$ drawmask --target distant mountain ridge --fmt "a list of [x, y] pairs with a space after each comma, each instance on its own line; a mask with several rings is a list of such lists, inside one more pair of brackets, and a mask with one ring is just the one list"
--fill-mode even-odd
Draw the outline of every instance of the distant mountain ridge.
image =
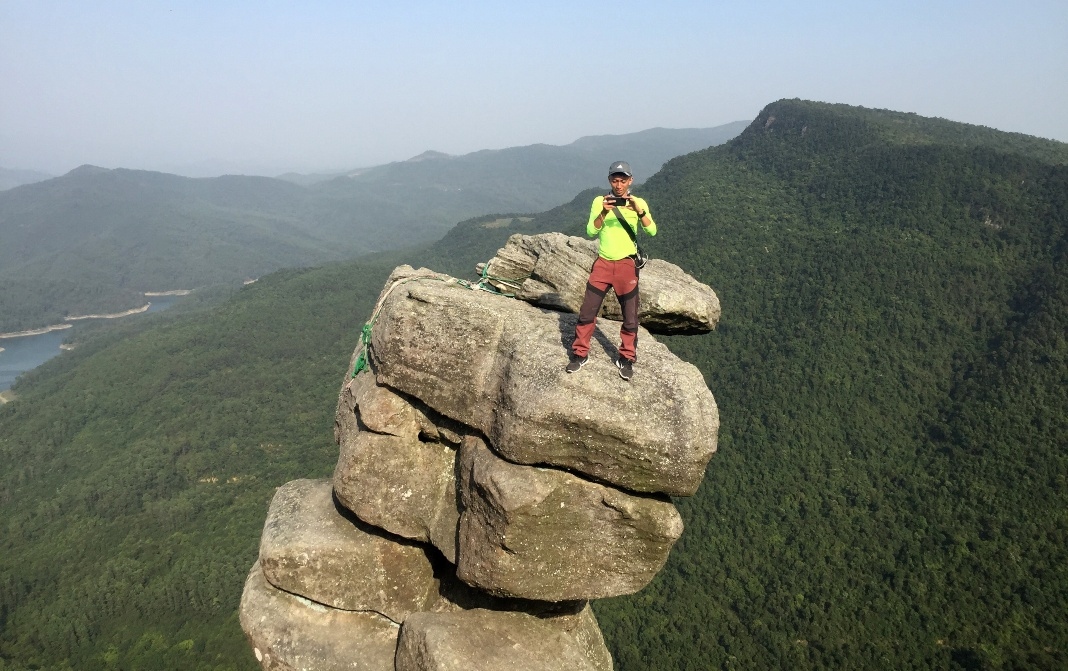
[[[606, 135], [584, 136], [567, 145], [536, 144], [500, 149], [487, 149], [460, 155], [452, 155], [434, 150], [429, 150], [405, 160], [331, 174], [307, 175], [290, 173], [278, 177], [304, 185], [309, 185], [343, 177], [351, 178], [357, 181], [382, 181], [381, 173], [392, 174], [400, 166], [431, 161], [442, 161], [430, 167], [441, 169], [451, 161], [483, 160], [493, 155], [504, 165], [521, 163], [532, 158], [535, 153], [546, 149], [558, 150], [583, 164], [578, 168], [592, 175], [586, 178], [601, 181], [605, 151], [621, 154], [610, 161], [626, 158], [636, 169], [640, 165], [646, 177], [656, 172], [665, 161], [675, 156], [722, 143], [740, 133], [748, 125], [749, 121], [736, 121], [725, 125], [709, 128], [672, 129], [654, 128], [623, 135]], [[593, 161], [592, 173], [586, 163]], [[427, 175], [434, 177], [428, 170]]]
[[657, 129], [631, 134], [585, 139], [564, 147], [545, 145], [482, 151], [455, 157], [431, 150], [406, 161], [354, 171], [322, 181], [229, 175], [215, 178], [189, 178], [155, 172], [82, 166], [61, 177], [0, 191], [0, 285], [0, 332], [18, 331], [59, 323], [68, 314], [122, 311], [143, 304], [142, 292], [193, 288], [215, 283], [234, 283], [285, 267], [307, 266], [437, 239], [458, 221], [493, 212], [536, 212], [566, 202], [582, 189], [605, 182], [607, 164], [625, 156], [641, 175], [651, 175], [669, 158], [731, 139], [745, 124], [737, 122], [713, 128], [679, 130]]

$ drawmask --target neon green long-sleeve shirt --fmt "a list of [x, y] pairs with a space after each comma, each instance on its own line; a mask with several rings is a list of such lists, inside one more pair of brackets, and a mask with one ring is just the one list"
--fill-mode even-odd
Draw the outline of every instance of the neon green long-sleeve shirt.
[[638, 210], [649, 214], [650, 225], [644, 227], [644, 233], [654, 237], [658, 229], [645, 200], [631, 195], [631, 198], [637, 211], [625, 208], [619, 208], [626, 221], [621, 223], [616, 217], [613, 210], [609, 210], [600, 229], [595, 228], [594, 222], [603, 209], [604, 196], [598, 196], [593, 201], [587, 227], [587, 235], [599, 239], [599, 256], [608, 260], [620, 260], [636, 253], [635, 244], [622, 226], [627, 225], [639, 236]]

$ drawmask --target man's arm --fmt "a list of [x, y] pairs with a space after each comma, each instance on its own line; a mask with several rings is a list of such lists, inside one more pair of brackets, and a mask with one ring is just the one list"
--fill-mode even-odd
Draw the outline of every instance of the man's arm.
[[587, 227], [587, 235], [590, 237], [596, 237], [604, 223], [604, 218], [610, 210], [604, 209], [604, 196], [597, 196], [594, 200], [591, 206], [590, 216]]
[[632, 197], [632, 206], [639, 217], [639, 222], [647, 234], [655, 237], [657, 230], [656, 224], [649, 211], [647, 202], [643, 198]]

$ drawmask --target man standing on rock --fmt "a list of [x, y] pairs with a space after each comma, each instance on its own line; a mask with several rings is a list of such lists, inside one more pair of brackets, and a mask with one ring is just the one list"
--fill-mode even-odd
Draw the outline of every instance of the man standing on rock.
[[[636, 353], [638, 325], [638, 269], [636, 265], [638, 224], [650, 235], [656, 235], [657, 229], [644, 199], [631, 195], [632, 173], [628, 162], [618, 161], [611, 164], [609, 171], [610, 194], [593, 199], [586, 235], [598, 238], [598, 256], [591, 269], [576, 327], [576, 336], [571, 348], [571, 358], [566, 368], [567, 373], [577, 372], [586, 364], [597, 315], [609, 287], [613, 289], [621, 306], [623, 319], [620, 334], [619, 356], [616, 363], [620, 376], [626, 381], [632, 377]], [[624, 226], [629, 227], [634, 236], [625, 231]]]

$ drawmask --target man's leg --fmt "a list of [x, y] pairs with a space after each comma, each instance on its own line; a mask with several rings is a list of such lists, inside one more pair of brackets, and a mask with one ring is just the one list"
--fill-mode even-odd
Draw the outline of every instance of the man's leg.
[[636, 354], [638, 331], [638, 312], [639, 296], [638, 289], [636, 286], [632, 291], [619, 297], [623, 320], [620, 332], [621, 343], [619, 349], [620, 356], [632, 362], [636, 361]]
[[639, 299], [638, 278], [638, 271], [631, 259], [626, 259], [617, 262], [612, 285], [620, 304], [623, 319], [620, 334], [620, 342], [619, 352], [621, 357], [631, 362], [636, 361], [636, 352], [639, 321], [638, 316]]
[[572, 352], [576, 357], [584, 358], [588, 356], [589, 348], [596, 325], [596, 318], [612, 279], [606, 276], [606, 263], [598, 257], [593, 266], [586, 287], [583, 302], [579, 312], [576, 328], [576, 337], [572, 345]]
[[598, 289], [589, 282], [586, 287], [586, 291], [576, 326], [576, 337], [572, 345], [572, 352], [579, 357], [588, 357], [589, 348], [596, 325], [596, 318], [605, 297], [606, 289]]

